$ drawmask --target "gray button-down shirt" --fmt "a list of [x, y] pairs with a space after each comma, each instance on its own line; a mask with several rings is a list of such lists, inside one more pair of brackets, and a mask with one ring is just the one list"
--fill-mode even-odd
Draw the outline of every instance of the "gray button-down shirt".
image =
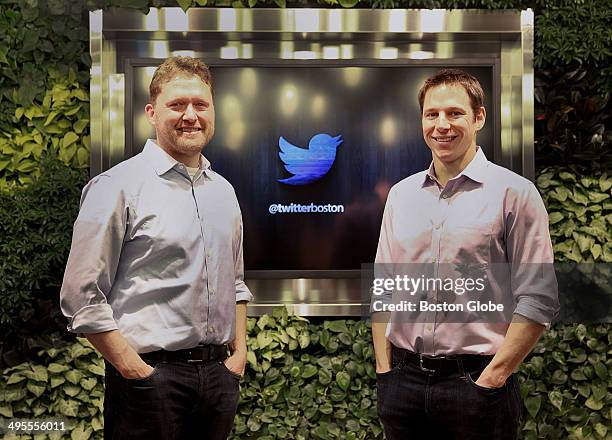
[[[512, 264], [512, 277], [509, 283], [505, 278], [495, 279], [501, 271], [489, 271], [489, 283], [494, 291], [499, 291], [502, 297], [514, 299], [514, 312], [542, 324], [550, 323], [559, 308], [556, 280], [552, 270], [553, 252], [548, 227], [548, 216], [538, 191], [530, 181], [487, 160], [481, 148], [464, 170], [442, 188], [436, 178], [432, 164], [429, 169], [406, 178], [392, 188], [387, 199], [375, 263], [384, 263], [385, 270], [392, 263], [425, 263], [435, 269], [457, 263], [479, 263], [485, 266]], [[395, 346], [432, 355], [457, 354], [494, 354], [503, 342], [509, 322], [440, 322], [441, 312], [425, 322], [407, 322], [400, 312], [393, 312], [387, 331], [388, 338]], [[543, 271], [533, 271], [535, 264]]]
[[211, 169], [208, 161], [201, 155], [200, 168], [192, 180], [185, 167], [167, 154], [150, 139], [141, 153], [92, 179], [83, 190], [80, 211], [74, 226], [72, 244], [61, 291], [61, 309], [69, 319], [69, 331], [80, 333], [97, 333], [118, 329], [136, 351], [143, 353], [160, 349], [175, 350], [192, 347], [199, 344], [224, 344], [233, 340], [235, 335], [235, 305], [237, 301], [249, 301], [253, 298], [243, 279], [243, 237], [241, 213], [233, 188], [225, 179]]

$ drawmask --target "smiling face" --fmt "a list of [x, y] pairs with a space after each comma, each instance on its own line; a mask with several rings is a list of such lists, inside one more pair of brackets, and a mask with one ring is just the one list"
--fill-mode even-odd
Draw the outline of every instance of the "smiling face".
[[463, 170], [476, 154], [476, 134], [483, 127], [486, 115], [484, 107], [480, 108], [475, 116], [469, 97], [464, 87], [457, 84], [442, 84], [430, 88], [425, 95], [423, 104], [422, 125], [424, 140], [431, 150], [435, 166], [441, 166]]
[[146, 105], [145, 110], [150, 123], [155, 127], [158, 145], [179, 162], [194, 167], [198, 166], [201, 151], [210, 141], [214, 135], [215, 115], [213, 100], [210, 87], [197, 76], [178, 76], [161, 85], [161, 91], [154, 102]]

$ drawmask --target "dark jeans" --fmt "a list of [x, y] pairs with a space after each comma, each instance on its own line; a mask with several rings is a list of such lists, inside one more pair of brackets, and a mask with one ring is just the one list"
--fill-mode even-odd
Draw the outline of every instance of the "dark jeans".
[[105, 438], [116, 440], [126, 439], [167, 440], [181, 439], [225, 440], [231, 431], [239, 400], [239, 377], [228, 370], [221, 361], [215, 361], [192, 363], [178, 361], [157, 363], [151, 376], [143, 379], [129, 380], [123, 378], [110, 364], [106, 364], [104, 417], [105, 421]]
[[485, 366], [475, 371], [462, 371], [461, 367], [457, 373], [442, 376], [425, 373], [419, 367], [400, 361], [393, 363], [393, 369], [389, 372], [377, 375], [377, 395], [378, 413], [383, 425], [387, 440], [436, 439], [455, 440], [515, 440], [518, 434], [522, 409], [522, 402], [516, 378], [513, 374], [502, 388], [490, 389], [474, 384]]

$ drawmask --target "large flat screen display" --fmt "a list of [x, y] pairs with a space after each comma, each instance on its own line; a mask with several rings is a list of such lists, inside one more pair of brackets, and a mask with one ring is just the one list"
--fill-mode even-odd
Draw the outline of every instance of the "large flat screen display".
[[[230, 181], [236, 190], [244, 219], [244, 249], [245, 269], [249, 271], [331, 271], [360, 269], [361, 263], [370, 263], [374, 260], [384, 205], [389, 188], [403, 178], [427, 168], [431, 161], [431, 153], [423, 140], [417, 93], [425, 79], [438, 71], [440, 67], [409, 65], [398, 66], [356, 67], [302, 66], [289, 67], [213, 66], [216, 127], [214, 139], [203, 151], [214, 169]], [[152, 73], [152, 67], [135, 67], [134, 72], [132, 151], [140, 151], [147, 137], [155, 137], [142, 111], [148, 99], [148, 86]], [[485, 91], [488, 119], [477, 140], [489, 159], [493, 159], [493, 67], [461, 67], [479, 79]]]

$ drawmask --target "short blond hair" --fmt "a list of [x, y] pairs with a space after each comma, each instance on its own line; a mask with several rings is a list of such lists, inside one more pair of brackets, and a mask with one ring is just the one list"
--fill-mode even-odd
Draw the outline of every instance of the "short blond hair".
[[187, 56], [173, 56], [165, 60], [162, 64], [157, 67], [155, 71], [149, 87], [150, 101], [153, 105], [161, 92], [162, 86], [166, 83], [179, 76], [195, 76], [199, 78], [210, 87], [212, 94], [213, 82], [212, 75], [209, 68], [202, 60]]

